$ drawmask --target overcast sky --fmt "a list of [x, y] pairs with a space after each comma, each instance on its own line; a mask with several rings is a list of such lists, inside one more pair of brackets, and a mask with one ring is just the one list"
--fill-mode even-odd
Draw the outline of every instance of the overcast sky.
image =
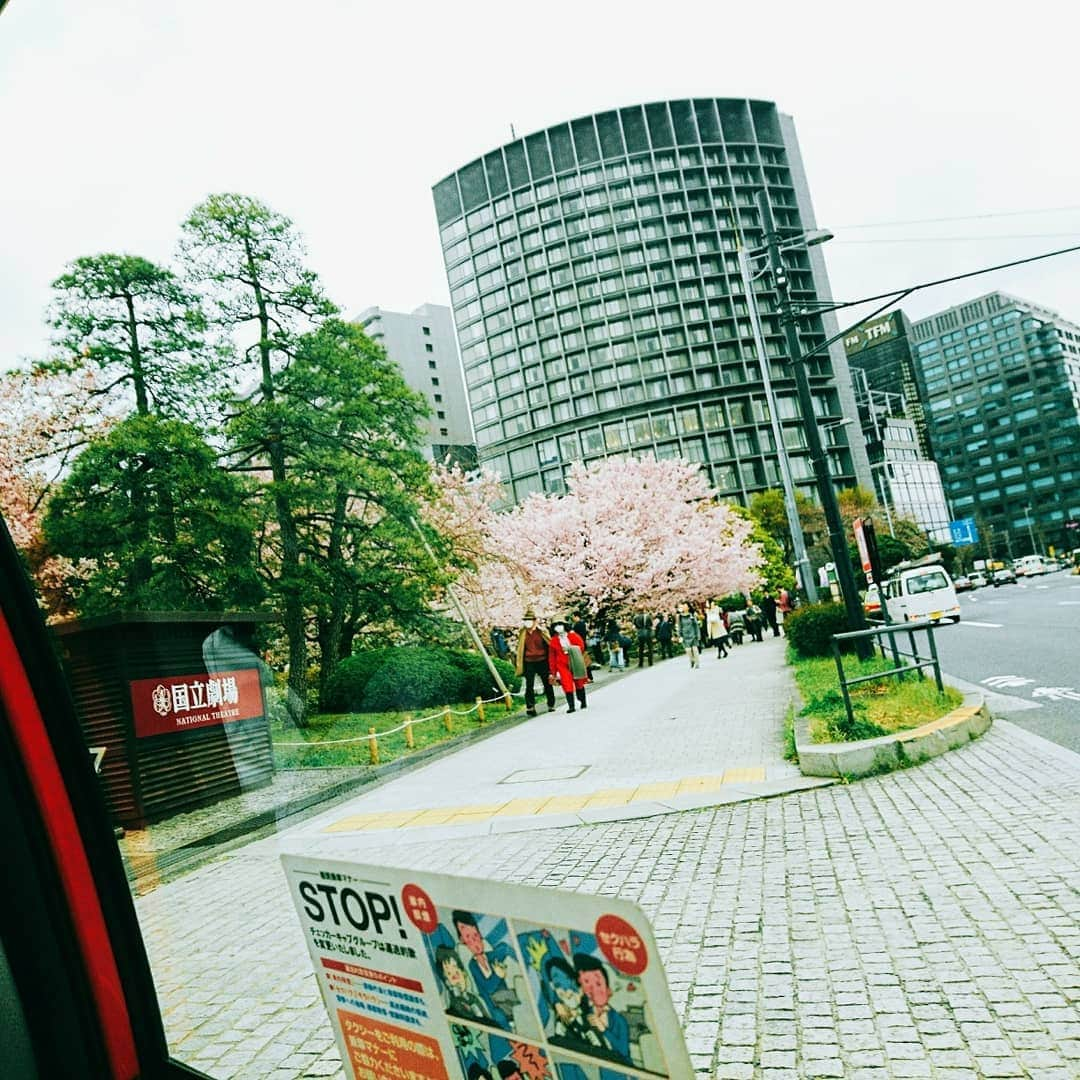
[[[615, 106], [690, 95], [770, 98], [795, 118], [819, 222], [837, 234], [824, 250], [835, 296], [847, 299], [1080, 243], [1080, 142], [1076, 45], [1080, 14], [1068, 2], [829, 2], [600, 3], [590, 2], [413, 4], [399, 0], [11, 0], [0, 21], [0, 368], [45, 353], [48, 335], [41, 319], [52, 279], [77, 255], [122, 250], [165, 262], [172, 257], [180, 221], [207, 193], [233, 190], [257, 196], [294, 219], [331, 296], [350, 314], [372, 304], [399, 310], [448, 299], [429, 189], [447, 173], [518, 134]], [[918, 317], [994, 288], [1012, 291], [1080, 320], [1080, 253], [913, 296], [904, 309]], [[938, 218], [967, 219], [876, 228], [867, 225]]]

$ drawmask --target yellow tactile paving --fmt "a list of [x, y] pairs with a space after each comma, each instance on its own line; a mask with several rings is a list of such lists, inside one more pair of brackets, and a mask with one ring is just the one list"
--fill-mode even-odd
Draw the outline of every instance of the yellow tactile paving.
[[590, 795], [583, 808], [587, 809], [626, 805], [631, 801], [636, 790], [635, 788], [625, 788], [623, 789], [605, 789]]
[[642, 785], [637, 788], [634, 795], [634, 801], [645, 800], [660, 800], [674, 797], [678, 790], [679, 782], [674, 780], [669, 782], [659, 782]]
[[694, 794], [719, 790], [724, 781], [722, 774], [713, 776], [703, 776], [687, 778], [679, 782], [678, 789], [678, 794]]
[[322, 828], [326, 833], [370, 831], [450, 825], [481, 824], [496, 818], [544, 816], [551, 814], [572, 813], [582, 810], [628, 805], [635, 802], [660, 801], [684, 795], [718, 791], [723, 785], [762, 782], [767, 778], [765, 766], [727, 769], [722, 775], [688, 777], [684, 779], [649, 783], [633, 788], [614, 788], [579, 794], [529, 798], [522, 797], [499, 803], [376, 812], [350, 815]]
[[574, 812], [583, 808], [588, 801], [589, 795], [567, 795], [553, 797], [545, 804], [540, 812], [544, 814], [550, 814]]
[[725, 770], [723, 777], [723, 784], [734, 783], [761, 782], [766, 779], [765, 767], [750, 767], [748, 768], [737, 768]]
[[508, 816], [530, 816], [538, 813], [541, 807], [550, 800], [550, 796], [543, 798], [519, 798], [511, 800], [502, 806], [493, 816], [499, 817]]

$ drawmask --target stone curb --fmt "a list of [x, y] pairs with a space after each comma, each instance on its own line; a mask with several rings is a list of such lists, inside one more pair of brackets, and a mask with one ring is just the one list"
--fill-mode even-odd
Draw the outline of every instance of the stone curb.
[[915, 728], [880, 737], [847, 743], [822, 744], [810, 742], [808, 718], [796, 716], [795, 724], [796, 745], [800, 770], [805, 776], [847, 778], [861, 778], [920, 763], [967, 744], [987, 731], [993, 722], [981, 693], [965, 695], [964, 704], [936, 720]]

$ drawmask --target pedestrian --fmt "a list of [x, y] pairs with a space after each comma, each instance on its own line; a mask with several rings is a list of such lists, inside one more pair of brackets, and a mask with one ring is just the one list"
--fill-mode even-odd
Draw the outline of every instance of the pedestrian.
[[741, 645], [743, 642], [745, 627], [745, 616], [743, 610], [734, 610], [728, 613], [729, 623], [729, 635], [732, 642], [736, 645]]
[[509, 655], [509, 648], [504, 631], [500, 628], [496, 627], [491, 630], [492, 647], [497, 657], [505, 660]]
[[647, 655], [649, 667], [653, 665], [654, 656], [653, 635], [653, 623], [652, 616], [645, 612], [639, 612], [634, 618], [633, 623], [635, 628], [637, 641], [637, 664], [639, 668], [643, 666], [645, 656]]
[[571, 628], [581, 639], [584, 644], [585, 652], [585, 657], [588, 674], [588, 682], [594, 682], [592, 668], [592, 657], [589, 649], [590, 641], [590, 637], [583, 613], [581, 614]]
[[679, 634], [684, 647], [689, 655], [691, 669], [697, 668], [699, 664], [700, 629], [697, 617], [690, 609], [688, 604], [684, 603], [679, 608]]
[[549, 642], [549, 663], [551, 684], [558, 682], [566, 696], [567, 712], [575, 712], [575, 693], [582, 710], [587, 708], [585, 687], [588, 681], [584, 639], [573, 630], [569, 630], [567, 620], [559, 619], [552, 623], [552, 635]]
[[607, 628], [605, 636], [605, 642], [608, 648], [609, 658], [609, 670], [614, 670], [626, 667], [626, 655], [623, 648], [624, 638], [620, 631], [617, 620], [613, 618], [608, 620]]
[[778, 601], [779, 621], [782, 622], [785, 617], [792, 612], [794, 605], [791, 593], [785, 588], [779, 589]]
[[707, 630], [706, 645], [716, 645], [718, 650], [717, 657], [722, 658], [727, 656], [726, 643], [726, 630], [718, 602], [714, 598], [706, 609], [706, 622]]
[[662, 614], [657, 625], [656, 633], [661, 659], [671, 658], [673, 655], [672, 645], [673, 633], [673, 627], [671, 619], [666, 614]]
[[745, 623], [747, 632], [752, 636], [753, 640], [760, 643], [763, 639], [764, 618], [760, 607], [751, 599], [748, 604], [745, 614]]
[[778, 602], [771, 592], [767, 590], [762, 598], [760, 606], [765, 623], [772, 629], [773, 636], [777, 637], [781, 636], [777, 615], [778, 609]]
[[516, 647], [515, 672], [520, 676], [524, 675], [526, 712], [528, 716], [536, 716], [535, 680], [539, 677], [549, 712], [555, 709], [555, 694], [550, 681], [549, 656], [549, 634], [538, 625], [535, 613], [530, 609], [525, 612]]

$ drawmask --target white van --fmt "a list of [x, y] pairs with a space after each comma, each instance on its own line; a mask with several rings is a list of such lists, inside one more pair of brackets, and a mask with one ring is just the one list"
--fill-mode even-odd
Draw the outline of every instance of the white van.
[[885, 584], [885, 593], [889, 617], [894, 622], [929, 620], [936, 622], [946, 619], [956, 623], [960, 622], [960, 608], [953, 582], [942, 565], [933, 563], [919, 565], [901, 564]]

